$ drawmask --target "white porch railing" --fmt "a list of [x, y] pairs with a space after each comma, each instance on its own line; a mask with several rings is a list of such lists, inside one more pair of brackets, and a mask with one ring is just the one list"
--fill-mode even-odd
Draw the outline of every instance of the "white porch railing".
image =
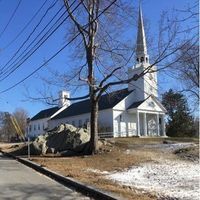
[[113, 138], [114, 136], [113, 137], [113, 132], [101, 132], [103, 133], [98, 133], [99, 138], [103, 139], [106, 138]]
[[[137, 130], [135, 129], [129, 129], [128, 131], [118, 132], [104, 132], [98, 133], [99, 138], [103, 139], [106, 138], [113, 138], [114, 136], [117, 137], [128, 137], [137, 136]], [[160, 129], [160, 131], [159, 135], [157, 133], [157, 128], [153, 128], [149, 129], [148, 127], [147, 131], [147, 135], [146, 136], [148, 136], [153, 137], [158, 136], [162, 136], [162, 129]], [[145, 136], [145, 135], [144, 134], [144, 129], [140, 129], [141, 136]]]
[[146, 135], [145, 134], [145, 130], [144, 129], [140, 129], [140, 134], [141, 136], [151, 136], [149, 137], [153, 136], [151, 137], [158, 136], [162, 136], [162, 130], [160, 127], [159, 132], [158, 134], [158, 129], [156, 128], [148, 128], [146, 134]]
[[137, 136], [137, 130], [135, 129], [131, 129], [131, 130], [120, 132], [106, 132], [98, 133], [99, 138], [103, 139], [104, 138], [113, 138], [114, 136], [117, 137], [126, 137]]

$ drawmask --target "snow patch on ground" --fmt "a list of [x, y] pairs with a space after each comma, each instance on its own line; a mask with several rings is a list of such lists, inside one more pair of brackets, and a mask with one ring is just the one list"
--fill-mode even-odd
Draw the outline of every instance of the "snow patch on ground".
[[101, 171], [97, 169], [96, 169], [89, 168], [85, 171], [99, 174], [106, 175], [110, 174], [109, 173], [108, 171]]
[[172, 152], [182, 148], [194, 147], [198, 146], [196, 144], [192, 143], [175, 143], [173, 144], [138, 144], [140, 145], [133, 144], [135, 145], [130, 145], [129, 144], [130, 148], [135, 148], [133, 149], [127, 149], [127, 154], [132, 153], [132, 151], [134, 151], [138, 149], [156, 149], [160, 151], [160, 152], [164, 152], [165, 154], [166, 150], [168, 152]]
[[131, 186], [146, 191], [155, 192], [162, 197], [164, 195], [184, 200], [199, 200], [200, 190], [199, 192], [200, 169], [198, 163], [187, 162], [178, 160], [163, 160], [160, 162], [153, 162], [145, 163], [139, 166], [135, 166], [131, 168], [124, 171], [118, 172], [113, 172], [106, 176], [107, 178], [120, 183], [122, 185]]

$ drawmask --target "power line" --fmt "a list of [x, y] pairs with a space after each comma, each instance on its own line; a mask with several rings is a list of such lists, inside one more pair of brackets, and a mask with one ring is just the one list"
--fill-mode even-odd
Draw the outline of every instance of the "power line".
[[[28, 56], [24, 61], [17, 66], [16, 67], [14, 70], [13, 70], [6, 76], [2, 79], [0, 81], [4, 80], [6, 78], [14, 72], [15, 69], [16, 71], [16, 68], [17, 68], [22, 64], [36, 51], [48, 38], [57, 30], [59, 26], [62, 26], [60, 25], [65, 22], [64, 21], [70, 16], [68, 15], [62, 22], [62, 23], [60, 23], [51, 33], [45, 40], [45, 41], [42, 42], [39, 46], [39, 47], [38, 47], [29, 55]], [[37, 71], [42, 67], [47, 64], [50, 60], [54, 58], [57, 54], [56, 53], [55, 56], [52, 56], [49, 61], [48, 59], [41, 67], [40, 66], [38, 70], [35, 71]], [[82, 2], [80, 2], [72, 11], [72, 13], [80, 6]], [[77, 0], [73, 0], [75, 1], [69, 6], [71, 7], [76, 1]], [[59, 21], [57, 20], [55, 24], [54, 25]], [[65, 12], [62, 14], [65, 14], [66, 10]], [[51, 29], [50, 27], [49, 31]], [[37, 42], [36, 46], [38, 44]], [[62, 49], [61, 51], [64, 49], [60, 48]], [[30, 52], [29, 50], [28, 54]], [[35, 73], [34, 71], [33, 75]], [[73, 40], [70, 42], [71, 43]], [[58, 53], [60, 52], [59, 50]]]
[[6, 25], [2, 31], [1, 30], [0, 37], [2, 37], [2, 36], [5, 32], [13, 18], [17, 11], [20, 5], [22, 0], [19, 0], [19, 1], [11, 16], [8, 21]]
[[[25, 50], [9, 65], [6, 72], [5, 72], [1, 75], [5, 75], [6, 73], [10, 73], [5, 76], [5, 77], [0, 80], [1, 81], [8, 77], [9, 76], [25, 62], [40, 46], [56, 31], [68, 17], [67, 17], [51, 32], [47, 38], [44, 37], [51, 31], [51, 30], [64, 15], [66, 11], [59, 17], [59, 18], [52, 26], [42, 37], [24, 56], [15, 64], [14, 64], [18, 59], [22, 56], [31, 45], [35, 43], [33, 42], [37, 40], [37, 39], [42, 33], [49, 25], [50, 23], [47, 24], [43, 29], [33, 40]], [[51, 22], [57, 15], [61, 10], [63, 8], [60, 8], [58, 12], [54, 15], [50, 21]], [[43, 41], [42, 41], [44, 38], [46, 39]], [[12, 65], [13, 63], [14, 65], [12, 68]], [[36, 46], [38, 45], [39, 43], [39, 46], [37, 47]], [[72, 2], [75, 3], [75, 2], [76, 1]], [[41, 41], [43, 42], [41, 43], [40, 43]], [[37, 48], [35, 49], [34, 49], [35, 47]], [[32, 52], [31, 53], [31, 54], [28, 53]], [[19, 62], [22, 61], [21, 63]], [[10, 66], [10, 70], [9, 68]]]
[[[27, 76], [21, 80], [10, 87], [0, 92], [0, 94], [4, 93], [14, 88], [29, 78], [33, 75], [38, 71], [50, 61], [53, 59], [61, 52], [70, 44], [81, 34], [80, 32], [66, 44], [58, 51], [53, 55], [46, 61], [31, 73]], [[94, 20], [86, 25], [85, 28], [90, 25], [90, 23], [92, 23], [98, 18], [113, 5], [117, 0], [115, 0], [111, 3], [110, 4], [110, 5], [105, 8]], [[79, 5], [83, 2], [79, 2], [79, 4], [77, 5]]]
[[[3, 67], [1, 70], [2, 72], [6, 67], [15, 57], [18, 53], [28, 41], [31, 37], [42, 22], [45, 17], [48, 13], [55, 5], [57, 2], [58, 1], [54, 1], [54, 3], [50, 5], [46, 11], [37, 24], [31, 32], [26, 39], [14, 54], [9, 60]], [[4, 75], [5, 73], [5, 72], [3, 73]], [[10, 66], [9, 64], [9, 66], [8, 69]], [[2, 75], [2, 73], [0, 74]]]
[[[1, 79], [0, 80], [1, 81], [2, 81], [12, 74], [15, 70], [19, 68], [25, 61], [37, 51], [46, 40], [61, 26], [69, 16], [69, 15], [63, 19], [51, 33], [45, 38], [45, 37], [57, 23], [63, 17], [66, 12], [66, 10], [52, 26], [42, 37], [26, 54], [17, 62], [17, 66], [15, 66], [16, 64], [12, 67], [10, 69], [11, 70], [10, 73], [9, 72], [9, 68], [6, 72], [5, 71], [3, 75], [7, 73], [9, 73], [6, 76]], [[9, 66], [9, 67], [27, 50], [33, 43], [31, 43], [17, 59], [10, 65]], [[49, 24], [47, 24], [47, 25], [38, 35], [35, 39], [37, 39], [37, 38]], [[73, 10], [72, 12], [74, 12], [79, 5], [79, 3]], [[74, 0], [74, 2], [69, 6], [71, 7], [73, 3], [74, 4], [76, 0]], [[55, 17], [51, 18], [54, 19], [54, 18]], [[37, 47], [36, 48], [36, 49], [33, 48]], [[34, 39], [33, 41], [35, 41]], [[21, 64], [20, 62], [21, 60]]]
[[21, 30], [7, 45], [6, 44], [4, 48], [3, 46], [3, 50], [7, 49], [8, 47], [14, 43], [17, 39], [26, 29], [32, 22], [42, 9], [47, 2], [49, 0], [45, 0], [43, 4], [41, 6], [35, 13], [32, 17]]
[[20, 84], [29, 78], [43, 67], [50, 61], [54, 58], [62, 51], [71, 43], [80, 35], [80, 33], [78, 34], [71, 40], [58, 51], [52, 56], [41, 65], [35, 70], [30, 74], [23, 79], [12, 86], [0, 92], [1, 94], [6, 92]]
[[42, 22], [43, 20], [51, 9], [55, 6], [58, 1], [56, 0], [55, 0], [53, 4], [50, 5], [46, 11], [37, 24], [31, 32], [26, 39], [14, 54], [9, 61], [5, 64], [1, 70], [2, 72], [8, 64], [13, 60], [18, 53], [23, 47], [31, 37]]

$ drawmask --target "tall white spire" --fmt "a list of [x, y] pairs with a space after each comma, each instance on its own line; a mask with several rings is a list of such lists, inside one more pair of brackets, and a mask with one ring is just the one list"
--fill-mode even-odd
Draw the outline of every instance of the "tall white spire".
[[140, 64], [149, 63], [149, 57], [147, 53], [146, 37], [145, 35], [143, 19], [141, 5], [139, 7], [138, 27], [137, 37], [136, 52], [136, 58], [138, 63]]
[[[130, 80], [133, 76], [138, 76], [138, 74], [142, 74], [146, 68], [150, 65], [149, 62], [149, 57], [147, 51], [146, 39], [145, 34], [143, 21], [142, 10], [140, 5], [139, 10], [138, 23], [138, 27], [136, 53], [137, 64], [131, 68], [128, 68], [128, 76]], [[153, 72], [145, 74], [144, 76], [139, 78], [135, 81], [136, 80], [131, 81], [128, 85], [128, 91], [132, 91], [135, 102], [142, 101], [149, 97], [150, 94], [156, 96], [154, 97], [158, 97], [158, 93], [157, 88], [158, 88], [157, 83], [157, 77], [156, 66], [153, 66], [152, 69]]]

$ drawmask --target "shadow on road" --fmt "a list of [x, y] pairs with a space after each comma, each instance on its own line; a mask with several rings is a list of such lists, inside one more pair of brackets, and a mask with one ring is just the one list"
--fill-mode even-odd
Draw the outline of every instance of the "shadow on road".
[[31, 184], [27, 185], [23, 184], [6, 184], [3, 186], [1, 186], [0, 191], [1, 200], [14, 200], [12, 199], [19, 200], [50, 200], [48, 199], [55, 200], [64, 200], [85, 199], [89, 199], [89, 198], [81, 196], [81, 193], [79, 197], [79, 195], [78, 193], [67, 188], [63, 192], [63, 187], [57, 186], [52, 186], [48, 188], [47, 187], [46, 185], [42, 184], [36, 185], [38, 186]]

